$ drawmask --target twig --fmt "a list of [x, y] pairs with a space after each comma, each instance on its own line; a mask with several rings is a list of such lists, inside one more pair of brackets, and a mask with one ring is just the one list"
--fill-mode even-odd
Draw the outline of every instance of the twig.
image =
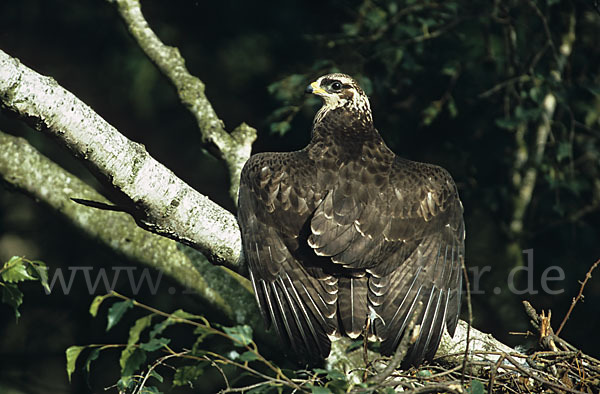
[[551, 47], [554, 58], [557, 64], [557, 68], [562, 68], [563, 65], [560, 58], [552, 37], [550, 29], [546, 18], [535, 2], [532, 0], [528, 0], [528, 2], [531, 7], [536, 13], [540, 19], [543, 25], [544, 31], [546, 35], [548, 45]]
[[237, 204], [237, 195], [242, 167], [250, 155], [252, 144], [256, 138], [256, 130], [244, 123], [240, 125], [230, 134], [226, 132], [223, 122], [217, 115], [204, 93], [205, 87], [201, 80], [191, 75], [187, 69], [183, 58], [177, 48], [167, 46], [163, 43], [149, 26], [142, 13], [139, 0], [117, 0], [116, 4], [119, 12], [130, 32], [140, 47], [150, 59], [171, 82], [176, 88], [181, 101], [195, 117], [204, 142], [214, 144], [218, 150], [218, 154], [226, 163], [230, 173], [230, 196]]
[[214, 360], [207, 356], [204, 356], [204, 360], [205, 359], [210, 362], [211, 365], [217, 369], [222, 376], [224, 380], [226, 387], [226, 389], [220, 391], [223, 392], [227, 392], [224, 390], [228, 390], [231, 389], [228, 378], [227, 377], [223, 370]]
[[415, 310], [399, 344], [391, 360], [383, 371], [370, 379], [369, 379], [368, 383], [376, 384], [380, 384], [392, 374], [404, 358], [412, 341], [411, 340], [414, 336], [415, 323], [423, 308], [423, 304], [420, 300], [416, 306]]
[[586, 285], [588, 280], [592, 277], [592, 273], [595, 268], [600, 264], [600, 259], [598, 259], [591, 267], [586, 274], [584, 279], [580, 287], [578, 295], [572, 299], [572, 302], [555, 335], [559, 335], [578, 301], [583, 297], [583, 291]]
[[219, 394], [224, 393], [236, 392], [240, 392], [244, 393], [262, 386], [267, 385], [270, 383], [266, 381], [262, 381], [264, 382], [259, 382], [254, 384], [242, 387], [237, 388], [233, 388], [229, 387], [220, 391]]
[[462, 371], [461, 384], [464, 384], [464, 377], [466, 372], [467, 362], [469, 358], [470, 334], [473, 319], [470, 288], [470, 284], [468, 274], [463, 260], [462, 265], [463, 276], [465, 280], [467, 300], [468, 316], [469, 319], [466, 336], [466, 342], [462, 367]]
[[450, 382], [438, 384], [433, 384], [429, 385], [413, 390], [405, 391], [405, 393], [415, 394], [438, 393], [447, 393], [462, 394], [463, 390], [460, 382]]
[[142, 393], [142, 390], [146, 382], [149, 378], [152, 372], [157, 366], [162, 365], [164, 361], [170, 358], [176, 357], [180, 357], [189, 352], [187, 351], [183, 351], [185, 352], [175, 353], [169, 354], [160, 358], [153, 363], [149, 368], [142, 381], [136, 388], [133, 394], [138, 394]]
[[418, 43], [437, 38], [455, 27], [467, 19], [466, 17], [458, 17], [450, 22], [434, 31], [430, 32], [417, 36], [407, 39], [394, 42], [397, 45], [404, 45], [414, 43]]
[[[191, 325], [195, 327], [200, 327], [208, 331], [213, 334], [226, 338], [243, 347], [248, 351], [252, 352], [257, 357], [257, 361], [261, 362], [278, 376], [283, 378], [278, 381], [283, 381], [292, 387], [297, 387], [295, 383], [284, 374], [281, 369], [262, 356], [259, 352], [254, 342], [251, 342], [251, 346], [234, 337], [230, 336], [224, 332], [214, 328], [209, 324], [211, 323], [202, 316], [193, 317], [202, 321], [198, 322], [185, 318], [179, 317], [162, 311], [132, 299], [134, 306], [139, 307], [148, 311], [169, 319], [182, 323]], [[257, 373], [259, 372], [228, 359], [221, 355], [217, 355], [208, 351], [207, 353], [226, 361], [231, 364], [247, 370], [252, 373], [256, 373], [262, 377], [268, 376]], [[114, 291], [111, 291], [110, 295], [125, 300], [131, 299]], [[197, 357], [192, 357], [196, 359]]]
[[522, 374], [532, 378], [541, 384], [550, 388], [567, 392], [581, 394], [585, 394], [584, 392], [568, 388], [569, 387], [562, 386], [543, 379], [538, 376], [522, 366], [514, 360], [511, 356], [507, 354], [506, 358], [510, 363], [514, 365], [517, 370]]
[[491, 370], [489, 382], [488, 386], [488, 393], [492, 394], [493, 392], [494, 380], [499, 366], [501, 365], [505, 358], [504, 354], [503, 354], [494, 365], [494, 366]]
[[486, 98], [503, 89], [503, 88], [516, 82], [528, 82], [532, 77], [526, 74], [521, 75], [509, 78], [508, 79], [497, 84], [491, 88], [477, 95], [478, 98]]

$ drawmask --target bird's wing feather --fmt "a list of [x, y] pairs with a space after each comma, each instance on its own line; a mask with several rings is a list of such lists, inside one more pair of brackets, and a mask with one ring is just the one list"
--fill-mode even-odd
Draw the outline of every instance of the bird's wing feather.
[[[457, 322], [460, 303], [461, 278], [460, 271], [464, 257], [464, 228], [461, 204], [453, 181], [446, 171], [436, 166], [397, 159], [389, 168], [371, 168], [368, 163], [352, 162], [343, 164], [334, 185], [316, 209], [311, 221], [309, 244], [319, 256], [329, 256], [332, 261], [350, 270], [366, 270], [371, 275], [367, 284], [369, 300], [378, 316], [373, 325], [376, 335], [382, 339], [384, 352], [391, 353], [397, 345], [419, 301], [424, 304], [416, 323], [421, 325], [421, 332], [408, 357], [414, 364], [431, 357], [437, 348], [445, 323], [449, 332], [453, 333]], [[340, 306], [340, 317], [343, 322], [345, 315], [356, 315], [355, 311], [344, 311]], [[349, 326], [356, 326], [355, 321], [344, 326], [347, 332]]]
[[298, 242], [303, 225], [320, 199], [309, 187], [300, 188], [304, 175], [302, 165], [293, 160], [293, 154], [270, 154], [267, 161], [260, 154], [251, 157], [243, 171], [240, 187], [238, 218], [241, 228], [245, 254], [250, 270], [252, 282], [259, 306], [268, 325], [272, 324], [280, 336], [298, 353], [311, 357], [326, 357], [330, 349], [330, 341], [327, 335], [334, 332], [336, 326], [334, 318], [337, 298], [337, 279], [303, 261], [302, 248], [310, 249]]

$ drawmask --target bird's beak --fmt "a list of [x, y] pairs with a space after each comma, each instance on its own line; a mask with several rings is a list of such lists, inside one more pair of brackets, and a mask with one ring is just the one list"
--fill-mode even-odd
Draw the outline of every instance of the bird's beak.
[[308, 86], [307, 87], [305, 91], [307, 93], [311, 93], [317, 95], [321, 95], [321, 96], [326, 94], [326, 91], [320, 87], [318, 85], [316, 81], [314, 82], [313, 82]]

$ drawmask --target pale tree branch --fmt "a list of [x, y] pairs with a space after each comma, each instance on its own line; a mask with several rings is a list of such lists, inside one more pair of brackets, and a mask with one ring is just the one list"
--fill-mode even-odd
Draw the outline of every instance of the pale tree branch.
[[116, 3], [119, 13], [139, 46], [176, 88], [181, 101], [195, 117], [204, 142], [208, 144], [214, 144], [218, 150], [217, 154], [226, 162], [230, 175], [230, 195], [236, 204], [241, 171], [251, 152], [252, 144], [256, 138], [256, 130], [243, 122], [229, 134], [225, 129], [224, 123], [219, 118], [205, 94], [205, 86], [201, 80], [191, 75], [185, 65], [185, 61], [176, 47], [166, 46], [150, 28], [142, 13], [139, 0], [107, 0]]
[[[513, 182], [517, 189], [512, 219], [510, 223], [510, 230], [517, 237], [522, 234], [524, 217], [533, 195], [539, 168], [543, 158], [547, 142], [552, 126], [552, 121], [556, 107], [556, 97], [553, 92], [548, 92], [542, 101], [542, 115], [536, 131], [534, 146], [528, 147], [525, 139], [526, 125], [522, 123], [516, 133], [517, 154], [513, 171]], [[569, 28], [562, 38], [558, 53], [555, 52], [556, 63], [555, 67], [551, 72], [552, 77], [560, 81], [568, 59], [572, 51], [575, 40], [575, 28], [576, 20], [573, 12], [569, 20]], [[546, 27], [547, 23], [543, 14], [538, 13]], [[549, 43], [553, 41], [547, 31]], [[524, 165], [529, 159], [529, 166]], [[517, 249], [516, 254], [521, 253]]]
[[33, 124], [35, 128], [53, 137], [68, 148], [76, 157], [84, 159], [94, 173], [128, 197], [135, 208], [131, 211], [139, 225], [156, 233], [189, 245], [200, 251], [213, 263], [225, 266], [242, 273], [244, 269], [241, 247], [241, 238], [236, 219], [232, 214], [193, 189], [168, 169], [151, 157], [142, 145], [129, 140], [71, 93], [60, 86], [52, 78], [41, 76], [0, 50], [0, 99], [4, 108]]
[[[211, 263], [224, 265], [240, 272], [244, 272], [239, 228], [233, 215], [191, 188], [149, 155], [143, 146], [128, 140], [90, 108], [50, 78], [39, 75], [0, 50], [0, 100], [5, 108], [30, 122], [39, 130], [55, 138], [123, 193], [132, 201], [137, 209], [133, 214], [138, 224], [159, 234], [190, 245], [201, 251]], [[178, 249], [172, 241], [156, 236], [138, 228], [124, 213], [101, 211], [78, 205], [69, 200], [74, 197], [104, 202], [103, 197], [44, 158], [21, 139], [0, 134], [0, 172], [6, 182], [44, 202], [117, 251], [167, 272], [181, 283], [198, 291], [235, 321], [248, 323], [260, 327], [254, 303], [247, 296], [231, 298], [224, 292], [231, 282], [214, 283], [206, 279], [215, 267], [199, 266], [183, 251]], [[439, 357], [464, 351], [466, 323], [461, 322], [453, 339], [446, 335], [438, 352]], [[346, 339], [334, 342], [329, 364], [360, 365], [362, 356], [357, 357], [355, 364], [345, 352]], [[476, 337], [487, 337], [486, 348], [505, 349], [505, 345], [472, 328], [470, 352], [477, 352]], [[224, 275], [216, 272], [214, 282], [222, 281]], [[158, 253], [162, 248], [169, 256]]]
[[211, 264], [198, 252], [167, 238], [148, 232], [137, 226], [133, 219], [126, 213], [93, 209], [73, 202], [70, 198], [75, 197], [102, 202], [108, 202], [105, 198], [91, 187], [44, 156], [24, 139], [0, 132], [0, 179], [13, 188], [26, 194], [56, 211], [89, 236], [98, 240], [121, 255], [149, 266], [171, 277], [187, 289], [195, 292], [209, 305], [220, 312], [227, 318], [239, 324], [250, 324], [258, 328], [259, 313], [254, 304], [254, 299], [248, 280], [223, 268]]

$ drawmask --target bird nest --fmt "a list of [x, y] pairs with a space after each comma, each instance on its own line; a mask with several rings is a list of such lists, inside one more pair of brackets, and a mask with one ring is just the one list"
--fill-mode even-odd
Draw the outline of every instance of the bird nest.
[[[464, 353], [449, 354], [437, 359], [434, 363], [405, 371], [394, 371], [380, 381], [379, 388], [393, 389], [397, 392], [422, 393], [544, 393], [600, 393], [600, 361], [584, 353], [555, 334], [549, 324], [551, 316], [544, 313], [538, 314], [526, 300], [524, 305], [535, 332], [523, 333], [528, 336], [536, 335], [538, 339], [538, 349], [529, 353], [477, 350], [469, 351], [466, 359]], [[463, 359], [462, 364], [456, 361]]]

